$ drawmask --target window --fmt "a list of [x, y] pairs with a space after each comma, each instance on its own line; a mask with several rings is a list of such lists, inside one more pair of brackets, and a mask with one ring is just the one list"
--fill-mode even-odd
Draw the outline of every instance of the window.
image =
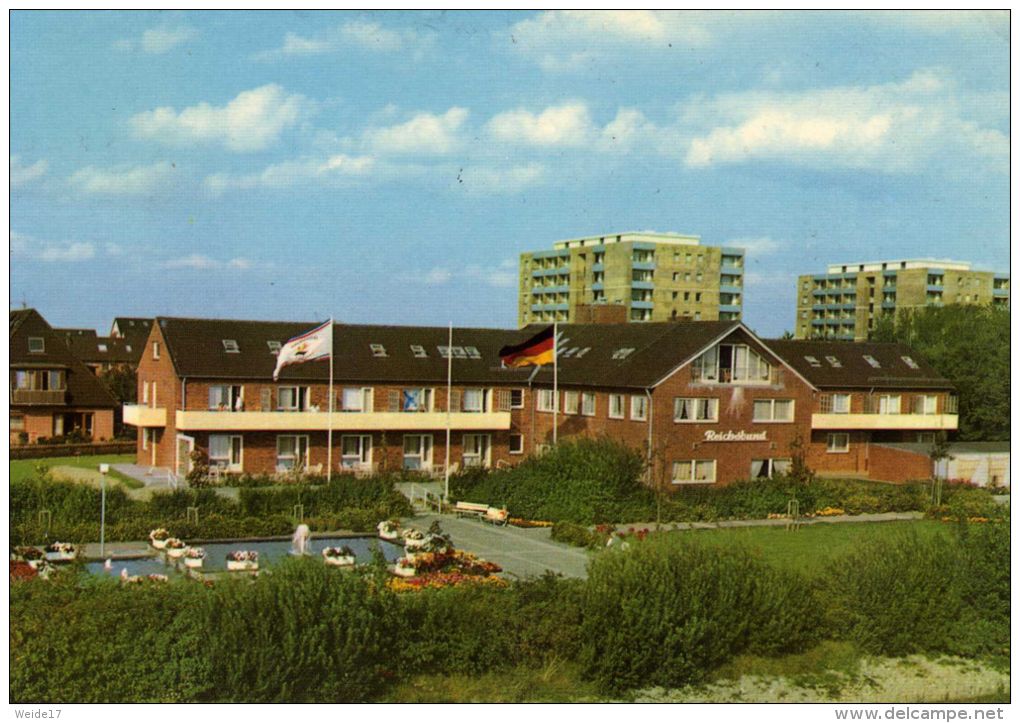
[[524, 389], [512, 389], [510, 392], [510, 409], [523, 409], [524, 405]]
[[344, 412], [371, 412], [373, 408], [372, 397], [373, 388], [346, 387], [342, 390], [341, 401], [341, 410]]
[[209, 465], [222, 470], [239, 472], [242, 468], [242, 436], [236, 435], [210, 434], [209, 439]]
[[267, 341], [267, 345], [270, 353], [274, 355], [278, 355], [281, 349], [281, 342], [277, 341]]
[[536, 402], [537, 410], [543, 412], [554, 412], [555, 400], [553, 392], [551, 389], [539, 389], [537, 395]]
[[237, 341], [233, 339], [223, 339], [222, 342], [224, 349], [225, 353], [239, 353], [240, 351]]
[[45, 340], [41, 337], [28, 337], [28, 349], [29, 353], [45, 353]]
[[341, 435], [341, 468], [357, 470], [369, 468], [371, 464], [372, 444], [372, 435]]
[[23, 414], [10, 413], [10, 429], [13, 431], [21, 431], [25, 429], [25, 419]]
[[756, 399], [753, 405], [753, 422], [792, 422], [794, 417], [794, 405], [793, 400], [767, 399]]
[[674, 461], [673, 466], [672, 480], [673, 484], [679, 484], [700, 483], [705, 484], [715, 482], [716, 470], [715, 460], [686, 460], [684, 461]]
[[467, 412], [475, 412], [477, 413], [484, 412], [486, 407], [486, 390], [481, 388], [469, 388], [463, 390], [462, 401], [462, 411]]
[[829, 433], [827, 436], [827, 453], [845, 453], [849, 451], [849, 433]]
[[370, 344], [370, 349], [373, 357], [386, 357], [387, 353], [384, 346], [381, 344]]
[[430, 469], [432, 454], [432, 435], [404, 435], [403, 448], [403, 466], [405, 470], [417, 471]]
[[101, 343], [97, 345], [98, 351], [104, 353], [108, 352], [108, 348], [107, 344], [103, 343]]
[[692, 371], [694, 380], [723, 383], [768, 383], [771, 379], [771, 365], [758, 353], [746, 345], [719, 344], [703, 354], [694, 361]]
[[615, 419], [622, 419], [625, 417], [624, 402], [624, 396], [621, 394], [609, 394], [609, 417]]
[[309, 437], [305, 435], [278, 435], [277, 440], [277, 469], [281, 471], [300, 470], [308, 467], [309, 451]]
[[243, 387], [239, 385], [214, 385], [209, 387], [208, 398], [208, 409], [222, 411], [243, 411]]
[[880, 363], [871, 355], [863, 355], [864, 360], [872, 367], [877, 369], [881, 367]]
[[586, 392], [582, 394], [581, 409], [581, 414], [585, 416], [594, 416], [596, 412], [596, 397], [595, 393]]
[[789, 472], [792, 462], [790, 459], [763, 459], [761, 460], [752, 460], [751, 464], [750, 477], [753, 480], [785, 475]]
[[850, 414], [851, 400], [852, 395], [848, 393], [836, 393], [827, 395], [821, 396], [821, 412], [832, 414]]
[[509, 436], [509, 444], [508, 449], [510, 454], [523, 454], [524, 450], [524, 438], [522, 434], [516, 433], [511, 433]]
[[947, 396], [945, 403], [944, 413], [949, 414], [958, 414], [958, 396], [951, 394]]
[[472, 346], [465, 346], [464, 349], [469, 359], [481, 359], [481, 355], [479, 351], [476, 347]]
[[674, 422], [713, 422], [718, 420], [718, 399], [712, 398], [674, 398]]
[[432, 410], [433, 398], [433, 390], [429, 388], [402, 389], [401, 407], [401, 411], [406, 412], [428, 412]]
[[636, 350], [633, 348], [621, 348], [614, 351], [612, 355], [612, 359], [616, 360], [620, 360], [624, 359]]
[[428, 354], [424, 347], [420, 345], [410, 345], [410, 348], [414, 357], [417, 358], [427, 358]]
[[637, 421], [643, 421], [647, 420], [648, 401], [647, 397], [635, 395], [631, 397], [631, 402], [630, 419]]
[[841, 368], [842, 364], [838, 358], [834, 356], [826, 356], [825, 358], [828, 363], [834, 368]]
[[460, 346], [438, 346], [439, 353], [442, 358], [446, 359], [451, 357], [456, 358], [469, 358], [465, 348]]
[[911, 357], [907, 356], [902, 356], [901, 358], [904, 362], [910, 369], [917, 370], [920, 368], [918, 364]]
[[900, 395], [879, 395], [874, 398], [872, 408], [874, 413], [883, 414], [899, 414], [901, 411], [901, 399]]
[[937, 406], [937, 399], [936, 395], [914, 395], [912, 414], [927, 415], [932, 415], [936, 414]]
[[278, 389], [278, 409], [282, 411], [305, 411], [308, 407], [309, 388], [305, 387], [285, 386]]
[[488, 467], [489, 463], [491, 446], [491, 435], [487, 434], [463, 434], [463, 464], [465, 468], [472, 467]]
[[158, 341], [152, 341], [152, 357], [155, 361], [160, 359], [160, 345]]
[[566, 391], [564, 394], [564, 413], [576, 415], [579, 411], [579, 400], [580, 398], [578, 392], [574, 391]]

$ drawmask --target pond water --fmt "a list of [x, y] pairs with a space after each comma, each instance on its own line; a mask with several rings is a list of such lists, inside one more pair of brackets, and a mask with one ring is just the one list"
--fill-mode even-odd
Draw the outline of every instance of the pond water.
[[[201, 544], [206, 553], [202, 572], [226, 572], [226, 554], [236, 550], [253, 550], [259, 552], [259, 562], [262, 569], [291, 555], [291, 540], [273, 540], [269, 541], [244, 541]], [[372, 558], [372, 550], [378, 546], [388, 563], [393, 563], [404, 554], [404, 547], [376, 538], [312, 538], [308, 544], [308, 556], [321, 560], [321, 552], [324, 547], [348, 545], [353, 551], [359, 564], [368, 563]], [[163, 563], [161, 557], [113, 561], [111, 570], [105, 570], [103, 561], [89, 562], [86, 567], [93, 574], [121, 575], [121, 569], [126, 569], [128, 575], [171, 574], [174, 568]]]

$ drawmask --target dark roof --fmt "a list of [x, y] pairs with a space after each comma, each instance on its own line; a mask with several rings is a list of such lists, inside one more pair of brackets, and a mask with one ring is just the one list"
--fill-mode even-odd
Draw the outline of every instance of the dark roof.
[[[40, 314], [33, 309], [10, 311], [10, 368], [38, 368], [63, 369], [67, 370], [68, 406], [87, 407], [115, 407], [119, 404], [89, 369], [73, 355], [61, 335], [57, 334]], [[44, 351], [36, 353], [29, 352], [29, 338], [44, 338]]]
[[[895, 388], [953, 389], [952, 383], [940, 375], [907, 346], [897, 343], [843, 342], [804, 340], [767, 340], [763, 342], [817, 388]], [[874, 367], [866, 360], [866, 356], [872, 357], [880, 366]], [[840, 363], [837, 368], [826, 357], [833, 357]], [[910, 358], [918, 368], [913, 368], [903, 358]], [[811, 364], [809, 356], [817, 360], [819, 367]]]
[[80, 360], [87, 363], [136, 364], [139, 360], [145, 344], [145, 336], [141, 337], [136, 340], [129, 338], [99, 337], [94, 330], [86, 329], [55, 329], [54, 331], [62, 336], [74, 355]]
[[[566, 385], [592, 385], [643, 389], [654, 385], [711, 342], [741, 326], [738, 322], [701, 322], [588, 325], [561, 324], [559, 383]], [[189, 319], [159, 317], [158, 321], [178, 377], [265, 379], [271, 376], [277, 360], [266, 342], [273, 341], [283, 343], [322, 322], [279, 322]], [[334, 379], [343, 382], [416, 382], [442, 384], [447, 379], [447, 362], [437, 347], [447, 345], [449, 331], [443, 327], [414, 327], [336, 324], [334, 331]], [[537, 325], [517, 330], [473, 328], [454, 328], [453, 345], [464, 349], [465, 357], [453, 359], [453, 379], [459, 383], [525, 383], [534, 371], [530, 368], [510, 370], [501, 368], [498, 352], [502, 346], [519, 343], [546, 327]], [[328, 361], [289, 366], [281, 371], [280, 380], [327, 380]], [[541, 369], [536, 378], [544, 384], [552, 383], [553, 369], [548, 366]], [[226, 352], [223, 342], [226, 338], [238, 342], [238, 353]], [[411, 345], [423, 346], [427, 357], [416, 357]], [[381, 345], [387, 356], [374, 356], [371, 345]], [[477, 358], [470, 358], [468, 346], [478, 350]]]
[[142, 344], [147, 340], [153, 322], [153, 318], [125, 317], [115, 317], [111, 326], [111, 336], [113, 336], [115, 328], [119, 333], [120, 337], [127, 339], [133, 344], [135, 343]]

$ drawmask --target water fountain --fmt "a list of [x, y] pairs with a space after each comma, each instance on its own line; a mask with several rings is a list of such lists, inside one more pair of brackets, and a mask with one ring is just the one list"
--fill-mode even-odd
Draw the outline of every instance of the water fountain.
[[292, 539], [292, 543], [291, 554], [301, 556], [309, 554], [309, 548], [308, 544], [310, 537], [310, 529], [307, 524], [302, 523], [298, 525]]

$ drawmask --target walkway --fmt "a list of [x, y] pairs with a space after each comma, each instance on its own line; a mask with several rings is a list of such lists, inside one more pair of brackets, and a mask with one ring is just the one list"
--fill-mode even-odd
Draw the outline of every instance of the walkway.
[[[809, 525], [813, 524], [910, 521], [924, 519], [924, 514], [920, 512], [890, 512], [886, 513], [870, 513], [855, 515], [841, 515], [818, 517], [802, 517], [797, 520], [800, 525]], [[660, 529], [664, 531], [731, 528], [761, 527], [786, 527], [790, 521], [784, 517], [775, 519], [725, 520], [713, 522], [663, 522]], [[636, 530], [645, 529], [656, 530], [656, 522], [648, 522], [620, 524], [615, 525], [616, 531], [626, 531], [632, 528]]]
[[438, 520], [444, 532], [450, 535], [455, 547], [475, 554], [479, 557], [498, 564], [510, 575], [522, 578], [540, 576], [548, 570], [569, 577], [585, 578], [588, 559], [588, 553], [583, 549], [552, 541], [550, 528], [533, 528], [499, 527], [471, 518], [459, 518], [452, 515], [430, 514], [417, 515], [409, 524], [424, 531], [434, 520]]

